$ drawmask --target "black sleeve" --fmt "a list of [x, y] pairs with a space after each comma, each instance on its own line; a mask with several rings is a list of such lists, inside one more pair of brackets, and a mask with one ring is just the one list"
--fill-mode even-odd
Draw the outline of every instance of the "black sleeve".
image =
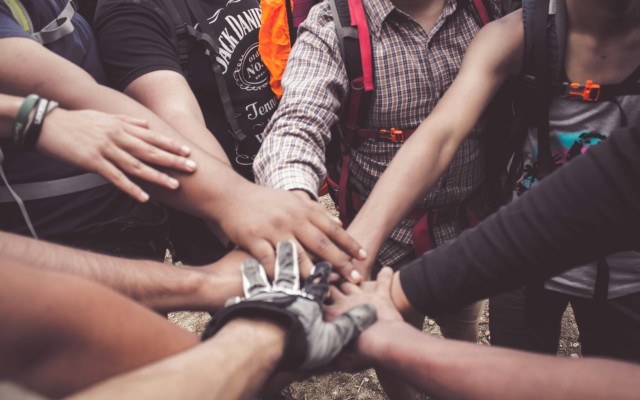
[[170, 20], [162, 10], [150, 4], [144, 3], [122, 2], [114, 2], [99, 6], [95, 16], [94, 29], [102, 61], [108, 77], [114, 87], [119, 90], [123, 90], [133, 81], [144, 74], [158, 70], [169, 70], [183, 73], [180, 64], [175, 30]]
[[434, 250], [400, 270], [401, 286], [413, 306], [427, 315], [451, 310], [470, 302], [532, 282], [538, 282], [574, 266], [580, 265], [616, 251], [640, 249], [640, 129], [624, 129], [616, 132], [608, 139], [548, 177], [533, 189], [448, 245]]

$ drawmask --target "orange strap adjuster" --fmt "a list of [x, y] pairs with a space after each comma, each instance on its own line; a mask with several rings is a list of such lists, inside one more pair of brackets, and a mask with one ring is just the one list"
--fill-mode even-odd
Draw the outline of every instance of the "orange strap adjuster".
[[592, 102], [598, 101], [600, 97], [601, 90], [601, 86], [599, 84], [595, 84], [592, 80], [587, 80], [585, 84], [573, 83], [565, 83], [565, 93], [564, 97], [571, 99]]
[[404, 142], [405, 138], [403, 131], [395, 128], [389, 129], [382, 129], [378, 130], [379, 135], [379, 139], [388, 140], [395, 143], [400, 143]]

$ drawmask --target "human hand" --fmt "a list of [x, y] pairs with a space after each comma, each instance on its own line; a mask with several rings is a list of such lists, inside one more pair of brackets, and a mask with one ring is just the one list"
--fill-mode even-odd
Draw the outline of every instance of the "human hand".
[[98, 173], [117, 187], [138, 201], [145, 202], [150, 196], [125, 174], [174, 190], [180, 185], [177, 180], [149, 165], [170, 168], [178, 171], [190, 173], [197, 169], [194, 161], [187, 158], [191, 150], [177, 141], [166, 136], [149, 130], [146, 122], [135, 118], [121, 115], [113, 115], [91, 110], [68, 111], [57, 107], [46, 118], [36, 148], [42, 152], [62, 161], [86, 170]]
[[331, 269], [330, 263], [321, 262], [316, 265], [304, 288], [300, 289], [300, 274], [296, 246], [292, 241], [285, 241], [278, 244], [273, 286], [268, 283], [265, 270], [256, 259], [247, 259], [242, 266], [244, 298], [236, 297], [229, 299], [227, 307], [215, 314], [213, 319], [204, 332], [203, 339], [212, 336], [228, 322], [236, 318], [260, 318], [272, 321], [288, 329], [288, 341], [280, 366], [286, 370], [310, 370], [318, 368], [330, 362], [341, 350], [344, 346], [375, 321], [375, 312], [371, 306], [367, 305], [356, 307], [339, 315], [329, 324], [322, 319], [322, 303], [329, 287], [328, 279]]
[[376, 322], [368, 329], [362, 332], [356, 343], [356, 352], [343, 357], [337, 365], [341, 369], [353, 370], [366, 365], [370, 355], [376, 353], [383, 342], [384, 336], [380, 331], [384, 331], [386, 325], [398, 323], [404, 324], [403, 318], [394, 305], [391, 298], [391, 290], [393, 271], [390, 267], [384, 267], [379, 273], [376, 281], [363, 282], [360, 286], [349, 283], [343, 283], [339, 289], [332, 286], [330, 290], [330, 297], [334, 302], [330, 305], [325, 307], [324, 312], [326, 321], [332, 321], [346, 310], [366, 304], [373, 306], [376, 310], [378, 318]]
[[229, 239], [252, 254], [268, 271], [272, 271], [275, 261], [275, 248], [277, 243], [284, 240], [293, 240], [296, 245], [300, 259], [300, 263], [304, 276], [308, 275], [314, 264], [302, 246], [315, 256], [331, 263], [338, 272], [354, 283], [362, 279], [355, 271], [352, 262], [352, 257], [363, 260], [367, 254], [358, 243], [345, 232], [340, 223], [329, 211], [320, 204], [306, 196], [306, 198], [288, 191], [247, 184], [242, 186], [236, 186], [220, 204], [219, 225]]

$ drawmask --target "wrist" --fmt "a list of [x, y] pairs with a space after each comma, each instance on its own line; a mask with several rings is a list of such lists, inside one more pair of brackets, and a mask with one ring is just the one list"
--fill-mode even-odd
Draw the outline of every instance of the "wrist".
[[378, 321], [363, 332], [361, 334], [357, 341], [357, 352], [365, 359], [366, 363], [375, 366], [382, 366], [387, 355], [395, 348], [394, 338], [399, 337], [394, 333], [397, 329], [401, 329], [407, 325], [404, 321]]
[[287, 338], [287, 330], [280, 325], [266, 319], [258, 318], [237, 318], [228, 322], [215, 337], [228, 334], [232, 336], [236, 339], [240, 337], [245, 338], [247, 345], [256, 349], [256, 354], [261, 354], [261, 361], [270, 366], [275, 366], [282, 356], [283, 356]]
[[402, 315], [404, 319], [408, 321], [412, 321], [417, 320], [424, 317], [421, 313], [416, 310], [410, 302], [405, 293], [402, 287], [400, 276], [400, 271], [396, 271], [393, 276], [392, 280], [391, 289], [391, 299], [395, 307]]

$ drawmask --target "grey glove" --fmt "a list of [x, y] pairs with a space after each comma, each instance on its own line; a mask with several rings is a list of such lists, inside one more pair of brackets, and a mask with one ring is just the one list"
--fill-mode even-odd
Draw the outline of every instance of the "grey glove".
[[328, 290], [331, 266], [327, 261], [316, 264], [304, 287], [300, 289], [299, 268], [296, 246], [290, 241], [278, 242], [273, 286], [269, 284], [264, 268], [256, 259], [247, 259], [242, 266], [242, 273], [245, 298], [235, 297], [228, 300], [224, 309], [216, 313], [203, 334], [203, 340], [213, 335], [232, 319], [240, 317], [269, 319], [288, 329], [287, 344], [279, 367], [284, 370], [311, 370], [327, 364], [353, 339], [376, 321], [375, 307], [368, 305], [359, 306], [343, 314], [330, 323], [323, 321], [322, 302]]

